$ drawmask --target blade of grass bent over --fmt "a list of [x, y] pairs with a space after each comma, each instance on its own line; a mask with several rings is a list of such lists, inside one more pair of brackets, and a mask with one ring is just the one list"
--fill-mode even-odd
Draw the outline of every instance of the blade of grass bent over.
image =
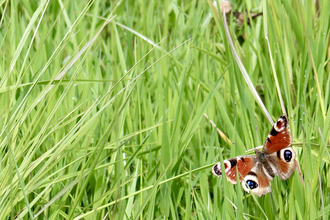
[[271, 117], [263, 103], [254, 86], [242, 62], [238, 55], [238, 54], [235, 48], [232, 40], [231, 37], [228, 26], [225, 12], [224, 11], [222, 12], [223, 22], [227, 39], [232, 51], [233, 55], [242, 74], [247, 84], [255, 99], [261, 108], [271, 124], [273, 125], [274, 123]]

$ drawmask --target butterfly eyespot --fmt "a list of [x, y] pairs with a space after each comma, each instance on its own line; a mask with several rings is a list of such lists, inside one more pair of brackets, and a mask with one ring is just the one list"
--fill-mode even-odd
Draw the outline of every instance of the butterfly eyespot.
[[222, 174], [221, 169], [218, 168], [218, 164], [215, 164], [213, 167], [213, 173], [218, 176], [221, 176]]
[[284, 154], [284, 158], [286, 162], [290, 162], [292, 158], [292, 156], [293, 156], [291, 151], [289, 150], [285, 150]]
[[251, 190], [258, 187], [258, 185], [255, 181], [249, 180], [247, 180], [246, 183], [249, 187]]

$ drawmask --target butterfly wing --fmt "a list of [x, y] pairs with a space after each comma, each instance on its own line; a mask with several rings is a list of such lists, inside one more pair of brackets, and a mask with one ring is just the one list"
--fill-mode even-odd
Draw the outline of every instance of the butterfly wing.
[[286, 180], [290, 177], [297, 167], [296, 157], [296, 153], [291, 146], [292, 142], [292, 136], [289, 128], [288, 119], [284, 114], [276, 121], [267, 137], [263, 148], [263, 152], [267, 160], [271, 166], [275, 174], [279, 176], [282, 180]]
[[[248, 174], [256, 163], [256, 157], [253, 155], [247, 155], [245, 156], [241, 156], [229, 159], [224, 161], [225, 174], [227, 178], [227, 180], [231, 182], [232, 184], [236, 184], [237, 182], [236, 171], [236, 167], [237, 167], [239, 175], [240, 175], [240, 181]], [[221, 169], [221, 163], [219, 162], [212, 167], [212, 173], [217, 176], [220, 177], [223, 173]]]
[[252, 193], [260, 197], [264, 194], [271, 192], [270, 186], [270, 182], [272, 179], [272, 177], [264, 172], [263, 164], [258, 161], [248, 174], [244, 177], [244, 181], [242, 181], [242, 185], [243, 189], [247, 192], [249, 192], [249, 188], [250, 189]]
[[291, 132], [290, 131], [288, 122], [288, 118], [284, 115], [279, 117], [279, 118], [274, 124], [270, 132], [267, 137], [266, 141], [265, 141], [263, 150], [264, 152], [269, 154], [280, 151], [281, 150], [287, 147], [291, 146], [292, 140]]
[[[262, 195], [267, 193], [271, 191], [269, 186], [271, 186], [269, 182], [273, 179], [264, 173], [263, 165], [260, 163], [255, 155], [244, 155], [246, 156], [241, 156], [224, 161], [225, 174], [227, 178], [227, 180], [233, 184], [237, 184], [236, 167], [239, 174], [239, 179], [242, 184], [243, 189], [248, 193], [250, 188], [252, 192], [260, 197]], [[212, 173], [217, 176], [220, 177], [223, 173], [221, 169], [221, 163], [219, 162], [212, 167]]]

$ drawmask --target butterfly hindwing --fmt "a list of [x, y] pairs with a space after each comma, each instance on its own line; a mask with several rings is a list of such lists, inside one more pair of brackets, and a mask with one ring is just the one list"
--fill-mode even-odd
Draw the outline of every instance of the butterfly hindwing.
[[273, 168], [275, 174], [279, 176], [282, 180], [285, 180], [289, 178], [296, 169], [297, 167], [296, 154], [292, 147], [287, 147], [283, 149], [282, 149], [267, 156], [268, 157], [268, 161], [271, 165]]
[[242, 181], [242, 185], [243, 189], [247, 192], [249, 192], [249, 187], [250, 188], [251, 192], [256, 195], [260, 197], [264, 194], [271, 192], [270, 186], [270, 182], [272, 179], [272, 177], [268, 175], [268, 174], [264, 172], [263, 165], [259, 162], [256, 163], [256, 164], [251, 170], [244, 178], [244, 181]]

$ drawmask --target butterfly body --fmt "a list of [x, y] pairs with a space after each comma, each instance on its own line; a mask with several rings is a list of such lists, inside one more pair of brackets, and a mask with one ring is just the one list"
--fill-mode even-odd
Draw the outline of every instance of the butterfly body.
[[[285, 115], [282, 116], [276, 121], [266, 139], [262, 151], [255, 149], [256, 155], [245, 155], [229, 159], [224, 161], [225, 174], [227, 178], [227, 180], [234, 184], [237, 184], [236, 168], [238, 170], [239, 176], [239, 180], [242, 184], [243, 189], [247, 192], [251, 191], [253, 193], [259, 196], [271, 192], [270, 183], [276, 174], [278, 176], [284, 181], [290, 177], [297, 167], [296, 155], [295, 152], [291, 146], [292, 142], [292, 137], [289, 130], [288, 119]], [[212, 173], [219, 177], [222, 175], [221, 164], [217, 163], [212, 168]]]

